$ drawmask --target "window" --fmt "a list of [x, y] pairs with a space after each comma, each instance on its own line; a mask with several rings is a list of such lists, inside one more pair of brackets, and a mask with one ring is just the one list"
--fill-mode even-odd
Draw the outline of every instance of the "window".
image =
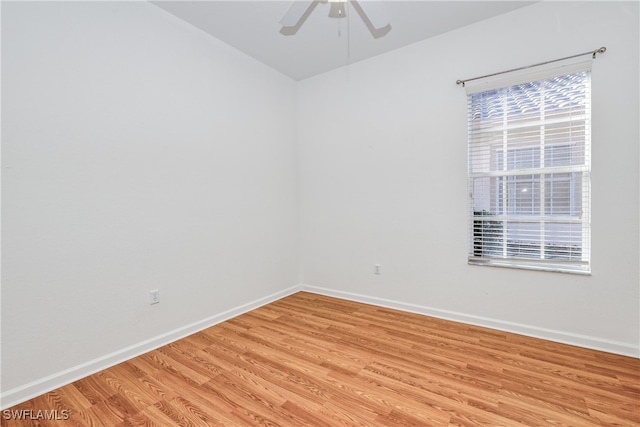
[[500, 266], [583, 273], [590, 273], [590, 71], [583, 70], [535, 81], [468, 94], [469, 177], [469, 263]]

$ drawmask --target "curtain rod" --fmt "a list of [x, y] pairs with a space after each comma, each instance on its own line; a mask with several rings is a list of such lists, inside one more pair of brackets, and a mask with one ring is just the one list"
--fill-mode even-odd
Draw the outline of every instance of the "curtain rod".
[[547, 64], [561, 61], [578, 57], [591, 54], [593, 59], [595, 59], [598, 53], [602, 54], [606, 51], [606, 47], [602, 47], [595, 50], [582, 53], [566, 57], [543, 62], [521, 67], [499, 72], [481, 76], [467, 79], [463, 80], [457, 80], [456, 84], [461, 85], [465, 87], [466, 82], [472, 81], [485, 78], [522, 70]]

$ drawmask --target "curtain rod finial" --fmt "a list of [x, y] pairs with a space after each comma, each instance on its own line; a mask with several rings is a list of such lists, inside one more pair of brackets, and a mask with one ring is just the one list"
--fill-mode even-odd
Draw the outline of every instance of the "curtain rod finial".
[[596, 58], [596, 54], [600, 53], [601, 54], [607, 51], [606, 47], [602, 47], [594, 51], [593, 52], [592, 58], [594, 59]]
[[461, 85], [460, 84], [464, 87], [465, 87], [465, 81], [461, 80], [457, 80], [456, 83], [457, 85]]

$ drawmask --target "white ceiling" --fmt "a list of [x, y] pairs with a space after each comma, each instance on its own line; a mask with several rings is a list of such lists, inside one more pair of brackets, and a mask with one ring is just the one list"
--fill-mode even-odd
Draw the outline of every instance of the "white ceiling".
[[253, 1], [189, 0], [169, 1], [159, 0], [152, 3], [269, 66], [296, 80], [301, 80], [358, 61], [374, 56], [534, 3], [530, 1], [412, 1], [391, 0], [382, 2], [386, 8], [391, 26], [389, 33], [379, 38], [374, 38], [352, 6], [348, 7], [346, 19], [328, 18], [329, 4], [319, 4], [314, 10], [295, 35], [287, 36], [280, 33], [281, 26], [279, 22], [291, 4], [291, 0], [285, 1], [257, 0]]

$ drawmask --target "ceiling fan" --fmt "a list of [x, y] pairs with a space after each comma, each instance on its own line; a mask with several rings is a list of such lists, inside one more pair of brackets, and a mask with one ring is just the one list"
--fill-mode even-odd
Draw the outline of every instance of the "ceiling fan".
[[351, 4], [363, 21], [374, 38], [378, 38], [387, 34], [391, 29], [385, 6], [382, 1], [337, 0], [294, 0], [290, 7], [280, 21], [282, 26], [280, 33], [287, 35], [295, 35], [319, 3], [330, 3], [330, 8], [328, 16], [331, 18], [344, 18], [347, 14], [347, 3]]

